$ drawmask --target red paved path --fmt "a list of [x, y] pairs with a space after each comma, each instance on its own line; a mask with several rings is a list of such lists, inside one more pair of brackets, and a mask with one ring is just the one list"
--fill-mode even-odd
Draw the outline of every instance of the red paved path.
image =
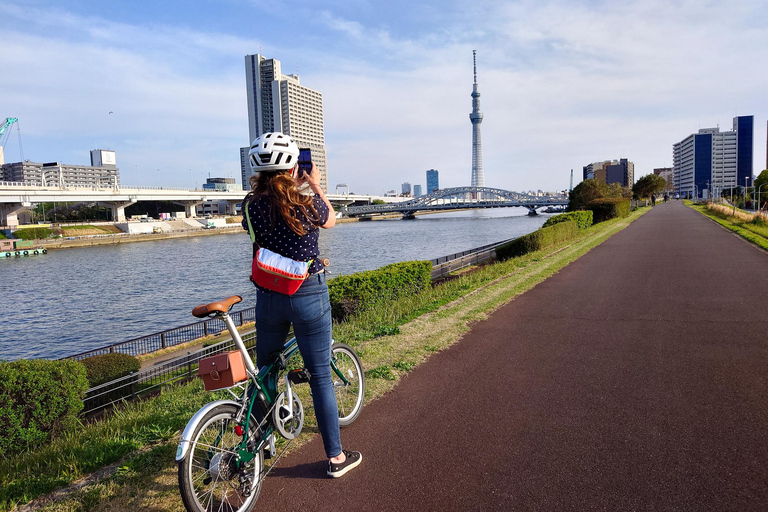
[[363, 465], [337, 481], [326, 480], [320, 438], [284, 460], [266, 481], [257, 509], [266, 511], [509, 510], [768, 510], [768, 254], [751, 246], [678, 202], [659, 206], [568, 267], [475, 325], [460, 343], [436, 355], [406, 377], [392, 393], [366, 407], [359, 421], [341, 432], [344, 446], [363, 452]]

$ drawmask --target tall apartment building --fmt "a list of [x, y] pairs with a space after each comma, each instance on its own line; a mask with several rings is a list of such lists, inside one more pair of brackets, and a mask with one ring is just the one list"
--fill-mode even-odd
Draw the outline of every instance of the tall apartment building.
[[403, 196], [410, 196], [411, 194], [411, 184], [408, 182], [403, 182], [401, 186], [401, 192]]
[[611, 160], [591, 163], [583, 167], [583, 179], [597, 179], [608, 184], [617, 183], [624, 187], [631, 187], [634, 183], [634, 163], [624, 158], [619, 160]]
[[422, 194], [422, 189], [421, 185], [417, 184], [413, 186], [413, 197], [420, 197]]
[[752, 177], [753, 165], [753, 152], [754, 116], [741, 116], [733, 118], [733, 130], [722, 133], [719, 128], [700, 129], [697, 134], [692, 134], [673, 145], [673, 167], [675, 192], [692, 196], [708, 198], [720, 196], [723, 190], [739, 186], [745, 186]]
[[[300, 147], [310, 149], [312, 158], [321, 174], [321, 186], [327, 194], [328, 188], [323, 116], [322, 93], [301, 85], [298, 74], [282, 75], [280, 61], [257, 54], [245, 56], [247, 99], [249, 126], [249, 143], [264, 133], [278, 131], [291, 136]], [[241, 147], [241, 168], [244, 189], [249, 189], [248, 180], [251, 174], [247, 159], [248, 148]], [[242, 158], [244, 149], [246, 158]]]
[[426, 193], [429, 194], [435, 190], [439, 190], [439, 175], [438, 171], [434, 169], [426, 170]]

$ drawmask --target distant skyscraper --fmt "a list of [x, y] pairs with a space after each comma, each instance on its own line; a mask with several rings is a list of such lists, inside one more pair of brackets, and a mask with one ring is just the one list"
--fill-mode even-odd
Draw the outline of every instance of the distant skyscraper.
[[617, 183], [624, 187], [631, 187], [634, 183], [634, 163], [625, 159], [594, 162], [583, 167], [583, 179], [596, 179], [604, 182], [608, 184]]
[[478, 90], [476, 66], [476, 51], [473, 49], [474, 82], [472, 95], [472, 112], [469, 116], [472, 124], [472, 165], [471, 186], [476, 187], [485, 187], [484, 180], [482, 158], [481, 136], [480, 125], [483, 119], [483, 115], [480, 111], [479, 102], [480, 94]]
[[735, 186], [745, 186], [752, 177], [753, 167], [753, 116], [742, 116], [733, 118], [733, 131], [721, 132], [719, 128], [710, 128], [702, 129], [673, 145], [673, 168], [675, 191], [681, 193], [700, 197], [719, 196], [722, 190]]
[[434, 169], [426, 170], [426, 186], [427, 194], [439, 189], [439, 178], [438, 171]]
[[411, 193], [411, 184], [407, 182], [406, 182], [401, 185], [401, 190], [403, 195], [410, 195]]
[[[298, 75], [282, 75], [280, 61], [256, 54], [245, 56], [248, 116], [249, 122], [249, 143], [265, 132], [279, 131], [292, 137], [301, 148], [309, 148], [314, 162], [321, 174], [321, 186], [327, 194], [328, 189], [327, 182], [326, 154], [324, 143], [323, 107], [321, 93], [301, 85]], [[243, 167], [244, 187], [249, 188], [245, 177], [250, 175], [250, 170]]]
[[421, 185], [418, 184], [413, 186], [413, 196], [416, 197], [420, 197], [422, 194], [422, 189]]

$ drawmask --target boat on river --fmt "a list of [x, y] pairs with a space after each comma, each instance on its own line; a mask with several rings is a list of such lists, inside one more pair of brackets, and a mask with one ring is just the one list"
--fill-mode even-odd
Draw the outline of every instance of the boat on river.
[[4, 239], [0, 241], [0, 259], [5, 259], [23, 257], [34, 256], [48, 253], [47, 249], [43, 247], [34, 247], [32, 241], [26, 241], [19, 239]]

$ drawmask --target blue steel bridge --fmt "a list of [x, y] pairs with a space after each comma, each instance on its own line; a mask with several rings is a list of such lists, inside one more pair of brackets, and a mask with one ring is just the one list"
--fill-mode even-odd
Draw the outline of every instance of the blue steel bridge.
[[413, 218], [417, 212], [433, 212], [468, 209], [511, 207], [523, 207], [528, 209], [530, 215], [536, 215], [539, 208], [568, 206], [568, 199], [561, 194], [542, 196], [520, 193], [500, 189], [483, 187], [456, 187], [436, 190], [431, 193], [407, 201], [385, 204], [358, 206], [349, 206], [343, 209], [344, 216], [353, 217], [366, 217], [396, 213], [402, 214], [404, 219]]

